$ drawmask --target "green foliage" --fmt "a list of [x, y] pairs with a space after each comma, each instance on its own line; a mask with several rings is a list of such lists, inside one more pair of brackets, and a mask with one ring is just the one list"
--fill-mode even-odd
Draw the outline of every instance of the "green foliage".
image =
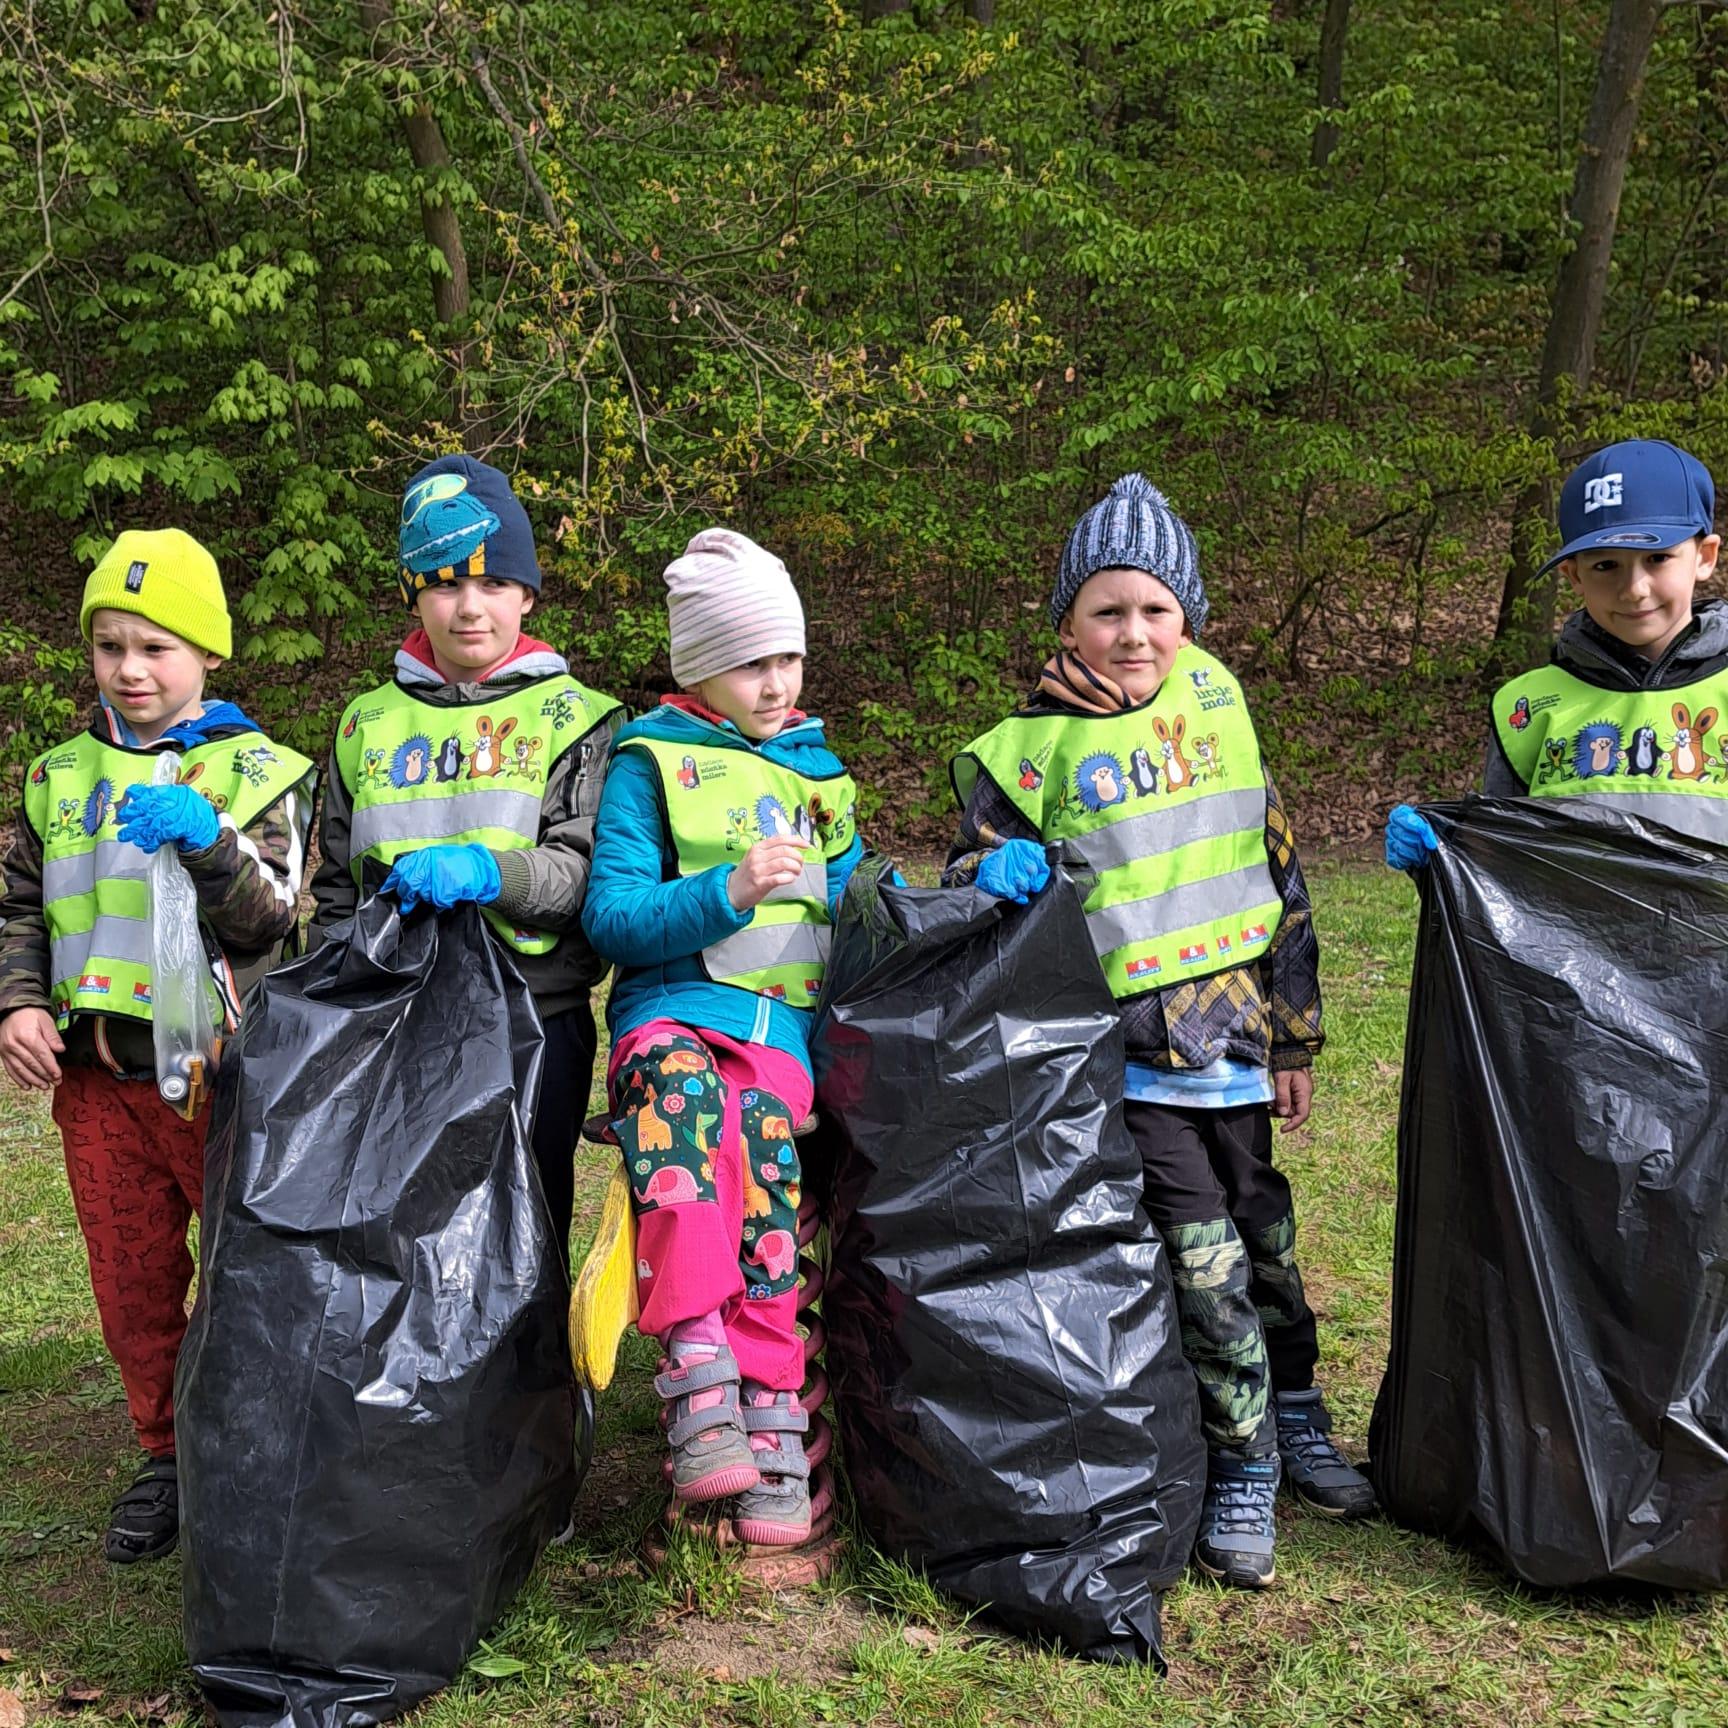
[[[1056, 546], [1075, 512], [1124, 469], [1146, 469], [1197, 526], [1223, 640], [1287, 683], [1307, 680], [1337, 618], [1385, 610], [1417, 674], [1460, 670], [1435, 618], [1499, 563], [1504, 502], [1570, 456], [1519, 431], [1557, 261], [1570, 241], [1563, 205], [1598, 42], [1600, 7], [1389, 3], [1351, 16], [1339, 141], [1326, 168], [1310, 167], [1319, 6], [1231, 0], [999, 0], [989, 29], [952, 4], [918, 6], [871, 23], [839, 0], [745, 0], [697, 11], [662, 0], [400, 1], [372, 37], [359, 8], [219, 0], [35, 0], [0, 35], [0, 259], [0, 457], [17, 545], [56, 540], [87, 561], [125, 524], [177, 520], [210, 540], [237, 597], [243, 667], [293, 720], [333, 700], [319, 662], [350, 652], [389, 616], [395, 495], [419, 459], [464, 446], [510, 468], [537, 524], [550, 581], [542, 627], [601, 680], [630, 685], [661, 665], [660, 565], [704, 521], [730, 520], [787, 556], [810, 603], [816, 664], [865, 751], [945, 748], [989, 714], [1041, 654], [1040, 608]], [[1660, 37], [1624, 207], [1598, 390], [1571, 406], [1578, 438], [1654, 430], [1728, 462], [1728, 187], [1719, 145], [1728, 89], [1728, 19], [1682, 7]], [[432, 293], [460, 286], [426, 219], [446, 212], [459, 224], [467, 299], [441, 324]], [[448, 162], [416, 168], [409, 118], [434, 120]]]

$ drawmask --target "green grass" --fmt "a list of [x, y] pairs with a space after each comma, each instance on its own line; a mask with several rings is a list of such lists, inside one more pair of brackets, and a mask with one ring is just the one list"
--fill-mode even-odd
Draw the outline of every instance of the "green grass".
[[[577, 1542], [547, 1554], [474, 1670], [417, 1718], [427, 1724], [584, 1722], [806, 1728], [817, 1723], [1086, 1724], [1088, 1728], [1330, 1728], [1334, 1724], [1599, 1724], [1705, 1728], [1728, 1719], [1728, 1599], [1557, 1599], [1520, 1590], [1483, 1561], [1385, 1524], [1343, 1529], [1283, 1511], [1277, 1590], [1253, 1598], [1185, 1582], [1165, 1603], [1171, 1678], [1090, 1667], [1001, 1638], [855, 1539], [838, 1577], [810, 1593], [762, 1595], [699, 1546], [680, 1547], [660, 1575], [645, 1574], [634, 1555], [659, 1506], [650, 1345], [633, 1339], [601, 1411], [598, 1461], [582, 1492]], [[123, 1572], [103, 1565], [96, 1544], [108, 1501], [132, 1463], [126, 1414], [97, 1332], [55, 1138], [43, 1111], [0, 1094], [0, 1643], [0, 1683], [47, 1716], [70, 1687], [103, 1693], [81, 1711], [84, 1721], [198, 1720], [178, 1641], [178, 1561]], [[1406, 884], [1377, 867], [1333, 866], [1314, 873], [1331, 1039], [1320, 1065], [1313, 1125], [1277, 1145], [1298, 1192], [1301, 1259], [1322, 1325], [1323, 1371], [1346, 1446], [1361, 1451], [1386, 1340], [1393, 1211], [1394, 1132], [1415, 904]], [[596, 1209], [606, 1158], [585, 1148], [588, 1196]]]

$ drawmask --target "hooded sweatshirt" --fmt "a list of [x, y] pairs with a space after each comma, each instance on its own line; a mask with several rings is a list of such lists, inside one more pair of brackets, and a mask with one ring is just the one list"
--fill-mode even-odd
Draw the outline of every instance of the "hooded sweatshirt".
[[[814, 1014], [754, 991], [709, 980], [699, 957], [702, 950], [748, 926], [753, 913], [734, 909], [727, 895], [731, 864], [682, 878], [665, 818], [658, 772], [645, 753], [622, 748], [633, 738], [650, 738], [684, 746], [756, 754], [815, 779], [841, 773], [841, 764], [827, 745], [822, 720], [795, 712], [775, 738], [757, 742], [688, 697], [672, 697], [623, 729], [601, 801], [592, 875], [583, 915], [584, 928], [595, 949], [618, 967], [607, 1009], [613, 1041], [658, 1018], [781, 1050], [809, 1066], [808, 1041]], [[827, 858], [828, 901], [831, 915], [864, 848], [856, 832], [840, 852]]]
[[[222, 814], [216, 841], [205, 850], [178, 853], [197, 894], [200, 918], [228, 961], [239, 997], [280, 958], [296, 924], [317, 777], [311, 773], [243, 830]], [[43, 907], [43, 840], [21, 815], [0, 871], [0, 1016], [25, 1006], [51, 1011], [51, 939]], [[104, 741], [141, 751], [137, 781], [150, 783], [154, 757], [258, 730], [239, 707], [227, 701], [206, 701], [200, 714], [178, 723], [146, 746], [118, 712], [102, 700], [89, 729]], [[153, 1076], [155, 1060], [151, 1026], [136, 1018], [79, 1012], [65, 1034], [65, 1062], [103, 1066], [128, 1077]]]
[[[545, 786], [538, 839], [532, 847], [494, 852], [502, 883], [494, 909], [522, 925], [561, 934], [557, 945], [544, 955], [512, 954], [543, 1018], [584, 1005], [607, 968], [581, 934], [581, 909], [589, 878], [594, 829], [610, 748], [623, 716], [614, 710], [585, 738], [552, 763]], [[395, 657], [395, 686], [433, 707], [472, 705], [547, 678], [569, 676], [566, 660], [547, 644], [524, 634], [512, 654], [480, 680], [450, 684], [437, 669], [425, 630], [411, 632]], [[318, 947], [328, 927], [352, 915], [360, 896], [350, 867], [353, 790], [343, 782], [333, 750], [320, 825], [321, 862], [311, 885], [316, 905], [308, 946]]]
[[[1728, 602], [1709, 598], [1696, 604], [1692, 621], [1658, 659], [1651, 660], [1600, 627], [1581, 609], [1567, 616], [1551, 649], [1551, 663], [1595, 688], [1616, 693], [1676, 689], [1728, 671]], [[1507, 757], [1493, 721], [1491, 707], [1483, 779], [1484, 794], [1494, 797], [1523, 797], [1531, 791]], [[1580, 784], [1580, 792], [1588, 792], [1588, 782]]]

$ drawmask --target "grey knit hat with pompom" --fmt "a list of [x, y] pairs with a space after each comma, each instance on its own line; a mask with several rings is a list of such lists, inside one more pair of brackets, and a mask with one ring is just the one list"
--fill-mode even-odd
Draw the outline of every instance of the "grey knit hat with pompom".
[[1137, 472], [1116, 480], [1107, 496], [1084, 514], [1069, 535], [1062, 554], [1050, 606], [1051, 625], [1059, 627], [1085, 581], [1100, 570], [1116, 568], [1141, 569], [1166, 584], [1181, 605], [1191, 634], [1198, 637], [1209, 610], [1193, 533], [1170, 506], [1164, 495]]

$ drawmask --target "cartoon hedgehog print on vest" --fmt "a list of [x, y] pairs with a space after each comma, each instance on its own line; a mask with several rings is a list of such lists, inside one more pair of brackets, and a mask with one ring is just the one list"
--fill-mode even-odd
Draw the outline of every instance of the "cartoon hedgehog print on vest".
[[1573, 744], [1573, 765], [1576, 775], [1582, 779], [1612, 775], [1617, 772], [1622, 740], [1619, 727], [1615, 723], [1603, 721], [1580, 727]]

